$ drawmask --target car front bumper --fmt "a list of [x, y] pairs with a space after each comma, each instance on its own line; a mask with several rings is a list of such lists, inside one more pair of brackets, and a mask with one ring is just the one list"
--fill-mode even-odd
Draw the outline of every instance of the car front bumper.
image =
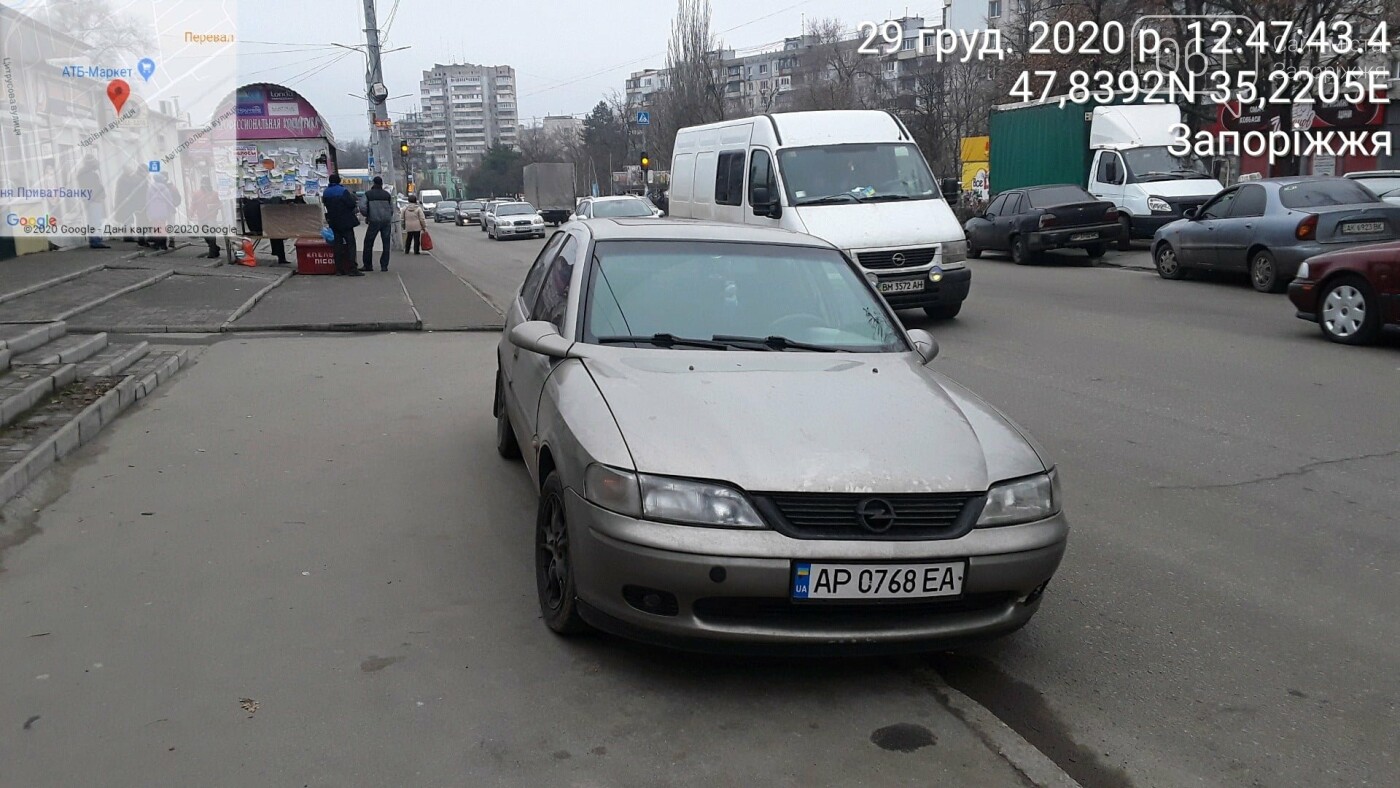
[[[596, 627], [626, 637], [690, 650], [823, 652], [924, 650], [1006, 634], [1023, 626], [1037, 610], [1041, 592], [1058, 567], [1066, 545], [1069, 525], [1062, 514], [1031, 524], [974, 530], [962, 538], [911, 542], [794, 539], [771, 530], [738, 530], [671, 525], [637, 520], [596, 507], [571, 490], [565, 494], [578, 597], [582, 616]], [[957, 560], [968, 561], [962, 595], [954, 599], [850, 604], [790, 602], [794, 560], [915, 562]], [[662, 613], [647, 612], [635, 604], [639, 588], [673, 595], [676, 605]]]
[[541, 225], [527, 225], [523, 226], [507, 225], [496, 225], [495, 230], [496, 236], [522, 236], [541, 235], [545, 232], [545, 228]]
[[[1058, 248], [1079, 247], [1116, 242], [1122, 235], [1121, 224], [1115, 223], [1047, 230], [1031, 232], [1027, 234], [1027, 246], [1032, 252]], [[1092, 237], [1075, 240], [1076, 236], [1088, 236]]]
[[1318, 294], [1317, 283], [1309, 280], [1295, 279], [1289, 284], [1287, 292], [1291, 303], [1295, 306], [1297, 318], [1318, 322], [1317, 307]]
[[882, 295], [893, 309], [908, 309], [930, 306], [954, 305], [963, 302], [969, 294], [972, 275], [971, 270], [965, 266], [960, 268], [943, 269], [941, 280], [936, 283], [929, 280], [929, 269], [910, 273], [890, 273], [876, 272], [879, 282], [890, 282], [907, 280], [918, 280], [923, 282], [923, 289], [916, 291], [894, 292], [882, 292]]

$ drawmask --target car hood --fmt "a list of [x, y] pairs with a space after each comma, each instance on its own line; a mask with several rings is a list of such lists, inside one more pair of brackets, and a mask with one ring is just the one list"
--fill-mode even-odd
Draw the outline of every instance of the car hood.
[[584, 362], [610, 407], [639, 472], [722, 480], [750, 491], [860, 492], [936, 492], [985, 490], [993, 481], [1040, 472], [1046, 467], [1030, 443], [998, 412], [919, 363], [916, 354], [832, 354], [795, 352], [677, 351], [606, 348]]
[[1208, 197], [1213, 196], [1224, 188], [1220, 182], [1214, 179], [1190, 179], [1188, 180], [1167, 180], [1146, 182], [1138, 184], [1149, 196], [1172, 197]]
[[935, 243], [961, 240], [965, 237], [956, 218], [942, 198], [904, 202], [848, 203], [799, 207], [793, 209], [805, 227], [806, 232], [829, 242], [843, 250], [913, 246], [925, 246]]

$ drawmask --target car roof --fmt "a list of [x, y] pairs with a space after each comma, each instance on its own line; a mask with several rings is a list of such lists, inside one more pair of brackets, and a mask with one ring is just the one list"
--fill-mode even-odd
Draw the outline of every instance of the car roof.
[[701, 220], [629, 218], [599, 218], [582, 220], [580, 224], [588, 230], [595, 240], [661, 240], [684, 241], [727, 241], [809, 246], [820, 248], [835, 248], [828, 242], [818, 237], [779, 228], [759, 227]]

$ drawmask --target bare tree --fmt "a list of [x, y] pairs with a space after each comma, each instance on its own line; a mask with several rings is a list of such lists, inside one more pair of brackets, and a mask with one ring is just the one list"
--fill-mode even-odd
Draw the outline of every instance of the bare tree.
[[106, 0], [47, 0], [45, 23], [85, 43], [91, 48], [88, 57], [98, 62], [115, 61], [122, 58], [145, 54], [154, 45], [147, 26], [114, 10]]
[[805, 36], [805, 45], [798, 55], [798, 65], [794, 79], [793, 109], [804, 110], [856, 109], [871, 108], [878, 103], [880, 68], [880, 60], [857, 52], [859, 39], [847, 31], [839, 19], [819, 19], [811, 25]]
[[667, 60], [669, 88], [655, 93], [655, 109], [649, 134], [653, 139], [649, 153], [659, 162], [669, 162], [675, 132], [682, 128], [723, 120], [726, 116], [721, 69], [720, 46], [711, 32], [711, 10], [709, 0], [678, 0], [677, 12], [672, 24]]

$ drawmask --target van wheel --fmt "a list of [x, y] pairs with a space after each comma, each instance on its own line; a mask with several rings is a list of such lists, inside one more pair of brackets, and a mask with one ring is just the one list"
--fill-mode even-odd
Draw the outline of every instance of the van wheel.
[[1129, 217], [1125, 215], [1120, 215], [1119, 220], [1121, 228], [1121, 235], [1117, 243], [1117, 247], [1119, 251], [1131, 251], [1131, 222]]
[[1018, 265], [1028, 265], [1031, 261], [1031, 254], [1024, 240], [1021, 236], [1016, 236], [1011, 239], [1010, 250], [1011, 258], [1014, 263]]
[[928, 318], [936, 320], [947, 320], [955, 318], [959, 313], [963, 302], [958, 303], [923, 307], [923, 310]]

